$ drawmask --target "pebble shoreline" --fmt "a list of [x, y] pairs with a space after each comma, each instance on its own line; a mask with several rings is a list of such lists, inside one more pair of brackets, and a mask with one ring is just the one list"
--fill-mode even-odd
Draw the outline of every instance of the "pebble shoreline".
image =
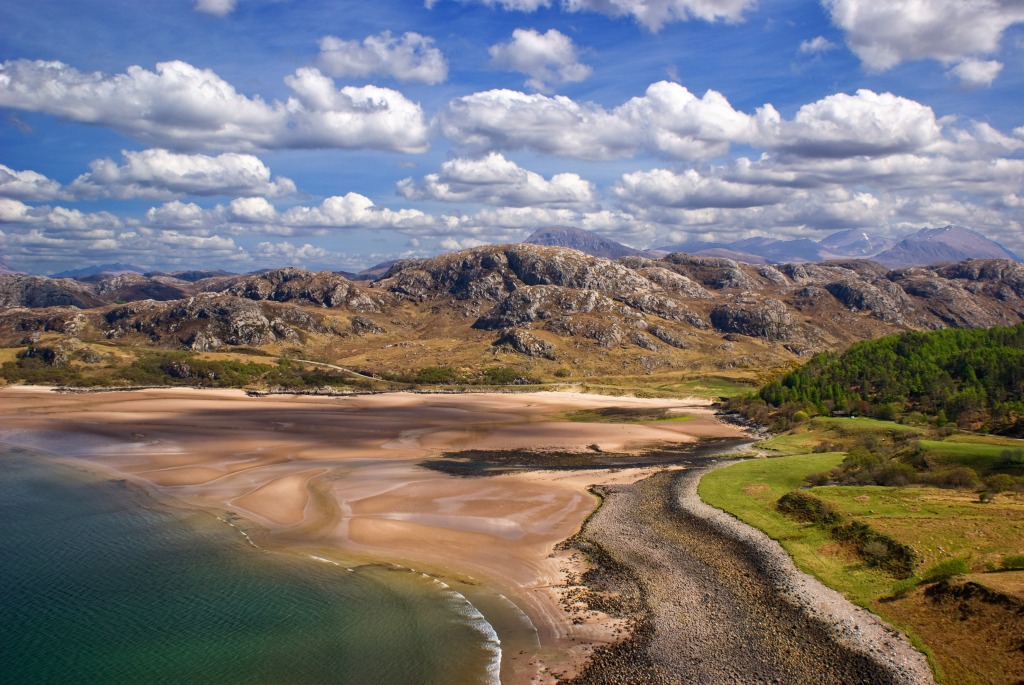
[[581, 579], [594, 599], [604, 600], [605, 608], [624, 617], [632, 628], [629, 639], [596, 649], [589, 663], [577, 676], [559, 681], [571, 685], [673, 684], [829, 684], [932, 685], [935, 680], [924, 656], [915, 650], [905, 637], [862, 608], [797, 569], [781, 546], [761, 532], [700, 500], [696, 487], [702, 475], [729, 462], [719, 462], [699, 468], [662, 472], [632, 485], [604, 487], [596, 490], [605, 500], [578, 535], [565, 544], [588, 555], [596, 568]]

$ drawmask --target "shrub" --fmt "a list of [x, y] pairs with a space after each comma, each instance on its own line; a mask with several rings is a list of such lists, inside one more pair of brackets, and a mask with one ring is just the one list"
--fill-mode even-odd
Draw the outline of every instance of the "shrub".
[[989, 477], [985, 480], [988, 489], [994, 493], [1004, 492], [1012, 489], [1016, 482], [1015, 478], [1007, 474], [998, 474]]
[[487, 368], [483, 373], [484, 377], [484, 383], [492, 385], [506, 385], [515, 383], [520, 377], [520, 373], [516, 368], [504, 367]]
[[859, 521], [855, 521], [833, 528], [831, 532], [833, 538], [840, 541], [852, 543], [863, 558], [871, 565], [880, 567], [898, 578], [910, 578], [917, 562], [917, 556], [912, 547], [901, 543]]
[[962, 575], [970, 572], [970, 568], [965, 558], [953, 558], [938, 563], [930, 568], [922, 574], [922, 581], [926, 583], [935, 583], [943, 581], [958, 575]]
[[1001, 566], [1003, 570], [1024, 570], [1024, 554], [1017, 554], [1015, 555], [1010, 555], [1003, 558]]
[[1024, 450], [1020, 449], [1011, 450], [1010, 448], [1002, 452], [999, 467], [1012, 469], [1024, 466]]
[[938, 487], [951, 488], [975, 488], [979, 483], [979, 478], [977, 473], [971, 468], [961, 466], [936, 472], [926, 477], [929, 483]]
[[442, 366], [436, 367], [427, 367], [420, 369], [416, 374], [414, 382], [424, 384], [436, 384], [449, 383], [456, 380], [456, 374], [454, 370], [449, 367]]
[[830, 482], [832, 476], [831, 472], [819, 472], [817, 473], [812, 473], [805, 477], [805, 480], [812, 486], [823, 486]]
[[901, 487], [905, 486], [917, 480], [917, 472], [911, 465], [894, 461], [890, 461], [872, 471], [872, 475], [875, 482], [879, 485]]
[[776, 506], [780, 512], [802, 521], [827, 525], [834, 525], [840, 522], [841, 517], [829, 503], [801, 491], [791, 491], [780, 498]]

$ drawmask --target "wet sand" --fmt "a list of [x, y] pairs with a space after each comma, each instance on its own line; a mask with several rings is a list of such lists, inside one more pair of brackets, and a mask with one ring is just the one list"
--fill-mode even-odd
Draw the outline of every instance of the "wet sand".
[[[262, 545], [292, 549], [329, 558], [386, 561], [484, 585], [508, 597], [528, 619], [536, 636], [510, 635], [502, 666], [503, 683], [551, 682], [555, 673], [576, 673], [593, 647], [618, 641], [623, 621], [595, 612], [575, 617], [563, 610], [567, 580], [584, 569], [582, 557], [556, 547], [577, 532], [598, 501], [586, 490], [593, 484], [628, 484], [652, 473], [647, 469], [528, 472], [481, 478], [461, 478], [421, 468], [420, 461], [449, 451], [527, 449], [569, 452], [591, 449], [618, 452], [691, 443], [702, 437], [741, 437], [741, 429], [717, 421], [699, 402], [606, 397], [567, 393], [428, 395], [403, 393], [339, 398], [296, 396], [249, 397], [240, 391], [175, 389], [61, 395], [44, 388], [0, 388], [0, 441], [83, 459], [147, 487], [160, 498], [250, 521], [247, 531]], [[564, 412], [610, 407], [646, 408], [684, 408], [695, 420], [649, 424], [575, 423], [559, 419]]]

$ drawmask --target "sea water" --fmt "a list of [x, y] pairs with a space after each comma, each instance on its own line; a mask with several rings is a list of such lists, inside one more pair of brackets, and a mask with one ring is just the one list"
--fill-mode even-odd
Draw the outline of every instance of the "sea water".
[[125, 482], [100, 477], [43, 454], [12, 448], [0, 448], [0, 683], [154, 683], [253, 684], [325, 683], [411, 685], [496, 683], [501, 646], [490, 624], [456, 589], [427, 575], [384, 565], [346, 566], [326, 558], [261, 550], [212, 515], [160, 506], [143, 490]]

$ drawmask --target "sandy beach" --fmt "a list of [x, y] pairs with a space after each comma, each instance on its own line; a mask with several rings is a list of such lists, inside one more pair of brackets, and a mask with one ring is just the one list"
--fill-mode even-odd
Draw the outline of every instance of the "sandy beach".
[[[94, 393], [56, 393], [46, 388], [12, 387], [0, 389], [0, 441], [81, 459], [145, 486], [164, 501], [207, 510], [235, 520], [259, 544], [345, 561], [386, 562], [483, 585], [510, 599], [527, 618], [535, 636], [512, 635], [502, 658], [503, 683], [549, 682], [578, 669], [594, 646], [614, 642], [622, 622], [591, 612], [585, 620], [575, 620], [561, 608], [567, 579], [579, 570], [581, 558], [556, 549], [557, 544], [576, 533], [597, 502], [586, 489], [593, 484], [629, 484], [653, 472], [642, 468], [517, 473], [479, 478], [462, 478], [420, 467], [420, 461], [452, 451], [520, 449], [619, 452], [691, 443], [702, 437], [742, 437], [742, 430], [718, 421], [702, 401], [625, 398], [565, 393], [434, 395], [402, 393], [346, 397], [273, 396], [248, 398], [242, 391], [173, 389]], [[687, 421], [633, 424], [569, 422], [564, 413], [608, 407], [678, 410], [695, 418]]]

